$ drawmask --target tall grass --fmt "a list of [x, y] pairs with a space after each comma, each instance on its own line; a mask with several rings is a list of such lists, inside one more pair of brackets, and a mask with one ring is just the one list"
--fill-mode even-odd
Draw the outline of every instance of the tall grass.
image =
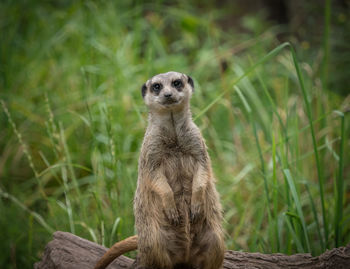
[[[0, 210], [2, 214], [0, 226], [6, 237], [1, 236], [0, 268], [29, 268], [39, 257], [54, 230], [65, 230], [107, 246], [134, 233], [132, 203], [137, 177], [137, 161], [147, 119], [147, 114], [139, 88], [148, 77], [156, 73], [174, 70], [190, 74], [194, 78], [196, 87], [192, 102], [193, 117], [204, 135], [211, 157], [224, 210], [227, 248], [236, 250], [291, 253], [308, 252], [316, 255], [329, 248], [346, 244], [350, 238], [349, 220], [350, 214], [348, 191], [349, 153], [346, 149], [348, 145], [349, 121], [344, 109], [344, 98], [331, 92], [319, 83], [325, 74], [322, 70], [310, 68], [314, 54], [332, 49], [329, 43], [304, 52], [297, 43], [281, 43], [275, 38], [279, 29], [264, 23], [264, 18], [257, 16], [244, 18], [245, 32], [223, 31], [218, 23], [225, 15], [224, 9], [203, 15], [195, 6], [184, 3], [163, 8], [162, 3], [131, 6], [128, 2], [77, 2], [73, 4], [59, 4], [54, 8], [49, 4], [29, 4], [25, 1], [18, 5], [2, 2], [0, 10], [8, 18], [0, 22], [7, 37], [1, 41], [1, 94], [2, 103], [0, 143], [2, 151], [0, 159]], [[21, 13], [22, 8], [28, 10], [25, 17]]]
[[335, 200], [336, 198], [335, 207], [334, 223], [335, 243], [336, 247], [340, 246], [343, 242], [342, 241], [342, 232], [344, 224], [343, 214], [344, 204], [343, 205], [344, 197], [344, 176], [343, 178], [344, 161], [345, 135], [345, 117], [342, 112], [336, 111], [336, 112], [341, 118], [341, 139], [339, 147], [338, 166], [339, 166], [337, 176], [335, 183], [336, 184], [335, 191]]

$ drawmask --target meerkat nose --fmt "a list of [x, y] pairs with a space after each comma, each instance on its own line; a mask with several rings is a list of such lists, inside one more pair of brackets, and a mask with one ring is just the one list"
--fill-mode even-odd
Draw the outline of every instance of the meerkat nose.
[[166, 93], [165, 92], [164, 97], [169, 98], [172, 96], [172, 93]]

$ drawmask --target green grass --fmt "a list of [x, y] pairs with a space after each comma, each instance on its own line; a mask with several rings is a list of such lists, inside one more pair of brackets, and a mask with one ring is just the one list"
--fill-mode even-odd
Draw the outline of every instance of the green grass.
[[224, 8], [213, 10], [209, 3], [201, 10], [194, 3], [180, 2], [164, 9], [161, 0], [155, 4], [87, 1], [70, 4], [63, 2], [56, 4], [21, 1], [16, 5], [4, 0], [0, 6], [0, 27], [3, 34], [0, 44], [0, 96], [1, 102], [0, 125], [0, 213], [1, 243], [0, 268], [32, 268], [55, 230], [68, 231], [106, 246], [135, 233], [132, 206], [137, 177], [137, 161], [147, 120], [147, 113], [139, 88], [151, 75], [171, 70], [187, 73], [193, 77], [196, 89], [192, 101], [193, 116], [207, 142], [224, 210], [227, 248], [236, 250], [286, 253], [309, 252], [317, 256], [326, 249], [347, 244], [350, 240], [349, 171], [349, 118], [346, 112], [348, 100], [329, 89], [336, 84], [333, 77], [340, 77], [342, 70], [333, 70], [332, 34], [330, 0], [325, 7], [325, 26], [327, 30], [322, 41], [305, 50], [295, 41], [283, 43], [275, 39], [281, 28], [268, 24], [261, 15], [243, 17], [238, 23], [245, 29], [239, 32], [234, 28], [224, 31], [219, 22], [228, 15]]

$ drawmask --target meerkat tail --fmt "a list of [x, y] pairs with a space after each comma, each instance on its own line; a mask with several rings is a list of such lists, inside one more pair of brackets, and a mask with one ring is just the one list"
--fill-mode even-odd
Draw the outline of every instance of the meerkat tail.
[[134, 235], [116, 243], [103, 255], [95, 266], [94, 269], [103, 269], [107, 267], [112, 261], [121, 255], [127, 252], [138, 249], [137, 248], [137, 235]]

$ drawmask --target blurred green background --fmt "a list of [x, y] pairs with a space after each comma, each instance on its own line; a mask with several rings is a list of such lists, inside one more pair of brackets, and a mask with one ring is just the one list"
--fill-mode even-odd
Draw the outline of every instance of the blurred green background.
[[195, 80], [195, 92], [192, 99], [193, 116], [207, 142], [224, 210], [227, 249], [285, 253], [310, 252], [317, 255], [330, 248], [347, 244], [350, 240], [349, 129], [350, 25], [349, 1], [276, 1], [272, 0], [206, 1], [57, 1], [3, 0], [0, 4], [0, 111], [0, 268], [31, 268], [39, 258], [55, 230], [68, 231], [108, 247], [118, 240], [134, 234], [132, 204], [136, 184], [138, 154], [147, 122], [147, 112], [140, 93], [141, 86], [151, 75], [172, 70], [189, 74]]

